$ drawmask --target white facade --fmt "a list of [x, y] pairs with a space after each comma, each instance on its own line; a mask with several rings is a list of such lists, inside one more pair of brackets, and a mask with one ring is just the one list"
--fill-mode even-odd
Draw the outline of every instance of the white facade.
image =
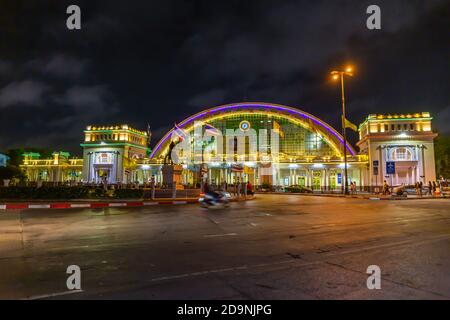
[[146, 155], [148, 142], [147, 133], [132, 128], [127, 125], [122, 125], [118, 126], [88, 126], [85, 132], [84, 142], [80, 145], [83, 147], [83, 182], [97, 184], [101, 183], [116, 184], [120, 184], [135, 183], [136, 181], [132, 173], [136, 167], [136, 162], [143, 159]]
[[[371, 186], [382, 186], [384, 179], [391, 185], [412, 185], [419, 181], [425, 184], [436, 179], [435, 169], [434, 148], [433, 139], [438, 135], [432, 132], [431, 123], [432, 119], [427, 112], [403, 115], [369, 115], [365, 122], [361, 124], [359, 128], [360, 134], [360, 140], [357, 144], [363, 153], [369, 154], [369, 170]], [[395, 172], [389, 173], [387, 166], [388, 162], [391, 167], [395, 167]]]

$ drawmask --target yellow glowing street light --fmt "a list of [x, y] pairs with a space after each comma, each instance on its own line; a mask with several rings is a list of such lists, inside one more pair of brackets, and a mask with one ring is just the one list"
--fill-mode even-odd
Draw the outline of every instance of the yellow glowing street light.
[[342, 108], [342, 131], [344, 146], [344, 187], [345, 185], [344, 192], [345, 194], [349, 194], [348, 190], [347, 157], [346, 124], [345, 100], [344, 83], [344, 77], [345, 75], [349, 76], [353, 76], [353, 67], [347, 66], [344, 71], [336, 70], [332, 71], [331, 74], [334, 81], [340, 79], [341, 85]]

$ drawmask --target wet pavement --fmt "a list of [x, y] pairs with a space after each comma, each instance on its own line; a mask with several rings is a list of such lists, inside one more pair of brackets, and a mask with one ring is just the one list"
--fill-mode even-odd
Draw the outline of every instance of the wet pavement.
[[[0, 212], [0, 299], [33, 298], [84, 299], [381, 299], [450, 299], [450, 199], [432, 199], [405, 201], [375, 201], [362, 199], [283, 195], [258, 195], [256, 200], [232, 203], [229, 209], [205, 210], [196, 205], [127, 208], [127, 207], [89, 209], [41, 209]], [[78, 265], [81, 269], [82, 292], [69, 292], [66, 286], [66, 270], [69, 265]], [[381, 290], [368, 290], [366, 283], [369, 274], [365, 272], [370, 264], [381, 268]]]

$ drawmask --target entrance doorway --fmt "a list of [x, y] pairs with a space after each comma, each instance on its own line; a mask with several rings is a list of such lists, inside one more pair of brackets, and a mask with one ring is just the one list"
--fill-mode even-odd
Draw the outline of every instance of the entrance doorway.
[[111, 171], [111, 169], [109, 168], [98, 168], [96, 169], [95, 170], [95, 183], [103, 183], [103, 181], [110, 183]]
[[330, 186], [331, 190], [332, 190], [336, 189], [336, 177], [337, 176], [334, 175], [330, 176]]
[[298, 176], [298, 185], [302, 187], [305, 187], [306, 183], [305, 182], [305, 178], [304, 176], [300, 176], [299, 178]]
[[313, 174], [312, 189], [315, 190], [320, 190], [321, 184], [321, 172], [319, 171], [314, 171]]

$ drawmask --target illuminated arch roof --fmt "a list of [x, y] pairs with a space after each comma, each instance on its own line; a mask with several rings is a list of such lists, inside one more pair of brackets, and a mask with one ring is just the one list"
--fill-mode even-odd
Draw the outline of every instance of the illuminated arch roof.
[[[188, 132], [192, 130], [194, 121], [201, 121], [206, 122], [220, 116], [227, 115], [233, 115], [252, 112], [264, 112], [265, 114], [285, 117], [290, 121], [303, 126], [311, 130], [315, 130], [323, 136], [326, 142], [330, 144], [333, 148], [339, 152], [342, 148], [343, 142], [343, 138], [333, 127], [316, 117], [306, 112], [295, 108], [282, 105], [260, 102], [247, 102], [241, 103], [228, 104], [219, 106], [204, 110], [189, 117], [177, 124], [178, 127]], [[163, 137], [156, 145], [151, 153], [150, 158], [158, 157], [168, 146], [174, 127], [163, 136]], [[347, 149], [350, 155], [355, 155], [354, 149], [347, 142]]]

